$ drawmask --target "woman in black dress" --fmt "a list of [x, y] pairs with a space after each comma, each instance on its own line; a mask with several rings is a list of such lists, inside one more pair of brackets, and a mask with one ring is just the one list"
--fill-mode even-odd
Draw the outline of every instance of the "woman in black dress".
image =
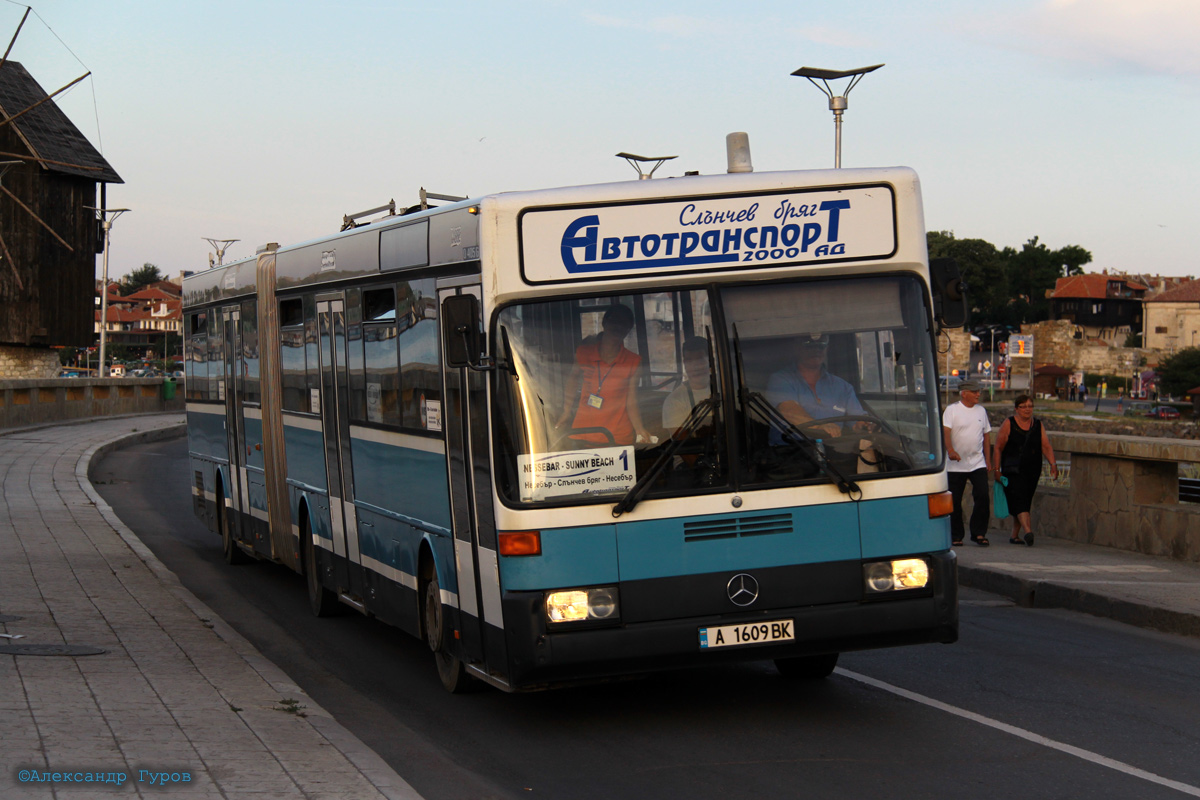
[[1040, 421], [1033, 417], [1034, 402], [1029, 395], [1021, 394], [1015, 399], [1015, 416], [1008, 418], [1000, 428], [995, 445], [993, 465], [997, 478], [1002, 475], [1009, 481], [1004, 489], [1009, 511], [1013, 521], [1013, 531], [1009, 543], [1032, 546], [1034, 542], [1030, 512], [1033, 496], [1040, 479], [1043, 455], [1049, 462], [1052, 477], [1057, 479], [1058, 471], [1052, 446]]

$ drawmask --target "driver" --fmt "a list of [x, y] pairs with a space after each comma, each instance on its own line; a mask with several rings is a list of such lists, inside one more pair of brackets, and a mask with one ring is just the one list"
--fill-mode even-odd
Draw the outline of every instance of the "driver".
[[[766, 393], [767, 400], [791, 423], [798, 426], [818, 420], [865, 414], [851, 385], [843, 379], [829, 373], [825, 365], [828, 337], [820, 333], [804, 334], [794, 344], [794, 367], [781, 369], [770, 376]], [[841, 423], [832, 422], [815, 427], [834, 437], [841, 435]], [[856, 423], [856, 428], [864, 426]]]

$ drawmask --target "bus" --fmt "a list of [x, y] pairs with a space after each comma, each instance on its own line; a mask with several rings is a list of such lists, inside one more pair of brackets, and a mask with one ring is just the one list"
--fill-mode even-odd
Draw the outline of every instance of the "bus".
[[424, 640], [446, 689], [530, 690], [697, 665], [769, 659], [784, 677], [821, 678], [831, 674], [842, 651], [957, 640], [957, 588], [935, 358], [941, 328], [961, 324], [962, 287], [952, 266], [928, 260], [918, 176], [907, 167], [694, 175], [498, 194], [415, 207], [300, 244], [262, 246], [256, 255], [185, 279], [186, 406], [194, 511], [220, 537], [226, 561], [270, 560], [304, 574], [312, 612], [322, 617], [350, 607]]

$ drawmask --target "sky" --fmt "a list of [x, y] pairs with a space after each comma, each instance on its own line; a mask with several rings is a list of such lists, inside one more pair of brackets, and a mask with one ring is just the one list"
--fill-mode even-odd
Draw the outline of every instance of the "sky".
[[[1034, 237], [1052, 249], [1077, 244], [1094, 254], [1088, 270], [1200, 276], [1200, 260], [1191, 244], [1200, 160], [1200, 3], [1190, 0], [845, 0], [833, 4], [786, 0], [519, 0], [438, 2], [318, 0], [37, 0], [8, 57], [22, 63], [49, 93], [90, 71], [92, 75], [55, 100], [126, 182], [108, 187], [107, 207], [130, 209], [112, 227], [109, 273], [114, 279], [151, 262], [167, 276], [208, 267], [209, 238], [232, 239], [225, 261], [248, 257], [264, 242], [295, 243], [338, 231], [343, 216], [394, 201], [401, 207], [417, 203], [419, 190], [465, 196], [631, 179], [636, 174], [615, 152], [676, 156], [657, 176], [725, 172], [725, 134], [748, 132], [755, 171], [833, 167], [834, 126], [827, 99], [810, 82], [789, 74], [801, 66], [844, 70], [884, 63], [851, 91], [843, 128], [843, 167], [910, 166], [921, 176], [927, 228], [1017, 248]], [[17, 31], [26, 4], [0, 0], [0, 47]]]

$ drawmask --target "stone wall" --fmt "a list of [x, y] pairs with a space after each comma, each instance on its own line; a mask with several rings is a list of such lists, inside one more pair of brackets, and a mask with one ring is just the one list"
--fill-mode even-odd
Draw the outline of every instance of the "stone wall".
[[1112, 347], [1085, 339], [1074, 339], [1075, 324], [1066, 320], [1051, 320], [1022, 326], [1022, 334], [1034, 335], [1034, 358], [1037, 365], [1052, 364], [1071, 370], [1094, 374], [1129, 376], [1142, 365], [1158, 363], [1164, 356], [1161, 351], [1143, 348]]
[[58, 351], [48, 348], [0, 345], [0, 379], [36, 379], [57, 377], [61, 369]]
[[183, 383], [178, 383], [172, 400], [165, 400], [164, 378], [54, 378], [39, 380], [0, 380], [0, 428], [43, 424], [83, 418], [184, 410]]
[[[1052, 429], [1049, 435], [1061, 466], [1070, 465], [1066, 487], [1042, 486], [1036, 492], [1031, 516], [1035, 534], [1200, 563], [1200, 505], [1179, 502], [1178, 476], [1180, 463], [1200, 463], [1200, 443], [1190, 440], [1157, 436], [1066, 432]], [[1001, 544], [1012, 532], [1012, 519], [992, 519], [989, 537]], [[1071, 424], [1071, 419], [1054, 417], [1046, 420], [1048, 428]]]
[[970, 366], [970, 333], [961, 329], [944, 329], [936, 339], [937, 351], [936, 355], [938, 373], [942, 375], [950, 375], [954, 370], [965, 371]]

